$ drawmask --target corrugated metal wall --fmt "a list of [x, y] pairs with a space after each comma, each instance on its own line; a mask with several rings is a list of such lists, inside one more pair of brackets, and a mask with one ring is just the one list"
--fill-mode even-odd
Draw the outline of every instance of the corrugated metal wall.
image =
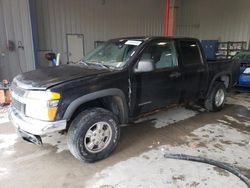
[[[0, 79], [11, 79], [22, 71], [26, 71], [34, 69], [34, 56], [32, 35], [31, 24], [29, 10], [29, 0], [0, 0], [0, 54], [1, 52], [0, 61]], [[7, 45], [8, 41], [13, 41], [14, 47], [13, 51], [7, 49]]]
[[222, 41], [248, 41], [250, 34], [250, 0], [208, 0], [180, 0], [180, 5], [178, 9], [177, 26], [177, 35], [186, 36], [197, 37], [201, 39], [218, 39]]
[[164, 11], [164, 0], [83, 0], [36, 0], [37, 23], [38, 37], [38, 46], [39, 50], [51, 50], [61, 53], [63, 62], [66, 62], [67, 57], [66, 38], [66, 33], [77, 34], [84, 34], [84, 44], [85, 52], [87, 52], [94, 48], [94, 41], [101, 40], [106, 40], [115, 37], [141, 35], [163, 35]]

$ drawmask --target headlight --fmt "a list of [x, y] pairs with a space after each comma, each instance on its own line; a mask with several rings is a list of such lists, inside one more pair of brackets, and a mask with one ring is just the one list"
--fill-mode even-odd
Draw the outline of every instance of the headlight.
[[28, 103], [26, 103], [25, 113], [27, 117], [28, 116], [37, 119], [47, 121], [53, 121], [55, 118], [60, 97], [61, 97], [59, 93], [52, 92], [38, 91], [29, 91], [26, 96], [27, 100], [28, 98]]
[[246, 74], [250, 74], [250, 68], [249, 67], [245, 69], [243, 73]]

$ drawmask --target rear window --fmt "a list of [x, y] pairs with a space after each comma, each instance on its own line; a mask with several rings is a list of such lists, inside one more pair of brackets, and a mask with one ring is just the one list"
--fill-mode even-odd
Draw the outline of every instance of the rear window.
[[201, 60], [199, 48], [197, 42], [193, 41], [181, 41], [180, 43], [180, 47], [182, 55], [182, 60], [184, 65], [190, 65], [201, 64], [202, 62]]

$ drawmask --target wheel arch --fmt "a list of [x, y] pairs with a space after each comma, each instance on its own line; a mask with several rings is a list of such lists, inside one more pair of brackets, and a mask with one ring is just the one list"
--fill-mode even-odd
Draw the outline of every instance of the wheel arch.
[[211, 91], [213, 86], [216, 81], [223, 82], [226, 88], [227, 89], [231, 87], [232, 81], [232, 74], [229, 72], [223, 71], [223, 72], [216, 74], [212, 80], [209, 86], [208, 91], [206, 96], [208, 96]]
[[108, 108], [110, 110], [120, 117], [118, 117], [121, 124], [122, 123], [127, 123], [128, 121], [128, 109], [126, 99], [124, 94], [122, 90], [116, 88], [112, 88], [110, 89], [106, 89], [91, 93], [87, 94], [76, 99], [70, 103], [65, 112], [63, 118], [69, 121], [71, 120], [74, 114], [80, 107], [86, 105], [84, 104], [89, 104], [95, 101], [102, 100], [108, 100], [105, 102], [109, 105], [110, 109]]

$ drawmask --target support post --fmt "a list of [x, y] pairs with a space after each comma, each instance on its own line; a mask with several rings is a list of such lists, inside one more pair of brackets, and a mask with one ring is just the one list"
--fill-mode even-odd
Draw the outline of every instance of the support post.
[[170, 0], [165, 0], [165, 11], [164, 26], [164, 36], [168, 36], [169, 34], [169, 19], [170, 5]]

